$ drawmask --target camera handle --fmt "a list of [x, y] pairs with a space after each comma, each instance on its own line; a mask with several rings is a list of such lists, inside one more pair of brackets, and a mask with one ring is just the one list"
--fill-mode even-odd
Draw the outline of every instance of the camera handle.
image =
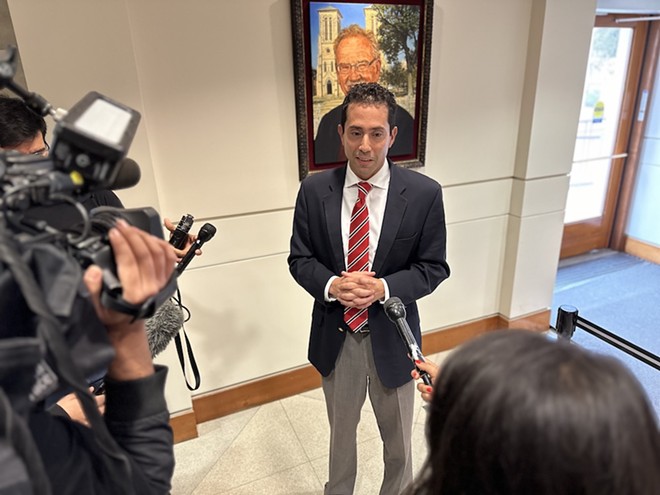
[[122, 296], [121, 286], [115, 275], [110, 270], [106, 269], [103, 272], [103, 286], [101, 294], [101, 303], [108, 308], [128, 315], [133, 316], [133, 321], [151, 317], [160, 306], [175, 293], [177, 286], [177, 280], [178, 274], [174, 272], [163, 289], [153, 296], [144, 301], [142, 304], [133, 304], [126, 301]]

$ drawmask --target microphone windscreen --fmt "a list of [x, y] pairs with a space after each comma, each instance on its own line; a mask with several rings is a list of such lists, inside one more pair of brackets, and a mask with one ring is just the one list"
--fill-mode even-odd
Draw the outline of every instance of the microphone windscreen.
[[399, 298], [394, 296], [386, 300], [383, 305], [384, 310], [387, 315], [389, 319], [393, 321], [399, 318], [406, 318], [406, 313], [405, 306]]
[[120, 161], [118, 172], [114, 180], [107, 189], [118, 190], [133, 187], [139, 183], [141, 176], [141, 171], [139, 165], [133, 160], [129, 158], [126, 158]]
[[153, 358], [164, 350], [171, 341], [178, 333], [182, 326], [184, 321], [183, 313], [181, 309], [172, 299], [169, 299], [157, 309], [153, 317], [146, 319], [145, 323], [147, 336], [150, 350]]
[[214, 236], [216, 232], [216, 227], [209, 223], [205, 223], [200, 229], [196, 237], [202, 242], [206, 242], [210, 240]]

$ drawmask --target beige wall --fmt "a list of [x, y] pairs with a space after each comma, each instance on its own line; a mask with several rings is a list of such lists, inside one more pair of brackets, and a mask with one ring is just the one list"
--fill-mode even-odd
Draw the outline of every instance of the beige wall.
[[[305, 364], [312, 299], [291, 280], [286, 264], [293, 206], [298, 184], [290, 10], [290, 0], [252, 0], [248, 2], [212, 0], [61, 0], [57, 2], [13, 0], [9, 3], [28, 83], [58, 106], [68, 107], [89, 90], [95, 89], [142, 111], [143, 120], [131, 154], [141, 165], [144, 179], [137, 188], [119, 193], [129, 206], [155, 205], [163, 215], [177, 218], [187, 211], [218, 226], [218, 234], [180, 280], [185, 302], [194, 315], [187, 327], [202, 373], [201, 393]], [[435, 0], [426, 173], [445, 186], [451, 278], [421, 304], [424, 331], [497, 314], [512, 318], [549, 308], [555, 276], [570, 162], [596, 0]], [[167, 393], [172, 412], [190, 408], [190, 398], [171, 347], [161, 359], [172, 366]]]

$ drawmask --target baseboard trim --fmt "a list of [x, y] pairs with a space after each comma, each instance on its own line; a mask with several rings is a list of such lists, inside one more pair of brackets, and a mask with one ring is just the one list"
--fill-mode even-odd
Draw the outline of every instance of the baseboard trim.
[[[175, 432], [175, 442], [197, 437], [196, 424], [190, 424], [191, 420], [200, 423], [215, 419], [256, 406], [289, 397], [321, 386], [321, 376], [311, 364], [296, 368], [197, 396], [193, 398], [193, 410], [173, 417], [170, 422]], [[429, 355], [451, 349], [481, 334], [498, 329], [511, 328], [521, 328], [542, 331], [548, 330], [550, 310], [542, 311], [510, 320], [498, 314], [458, 325], [424, 333], [422, 346], [425, 354]]]
[[259, 405], [295, 395], [321, 386], [321, 376], [310, 364], [293, 369], [285, 371], [198, 396], [193, 398], [193, 409], [199, 422], [204, 422], [237, 412]]
[[424, 354], [429, 355], [448, 350], [453, 348], [475, 337], [484, 333], [506, 327], [503, 323], [498, 315], [496, 315], [446, 328], [425, 332], [422, 336], [422, 347]]
[[625, 241], [624, 251], [626, 253], [643, 259], [656, 264], [660, 264], [660, 247], [640, 241], [631, 237], [627, 237]]
[[194, 410], [191, 409], [171, 415], [170, 420], [170, 425], [174, 434], [174, 443], [192, 439], [198, 437], [197, 420]]
[[509, 319], [501, 315], [499, 317], [504, 328], [515, 329], [521, 329], [532, 330], [542, 332], [549, 330], [550, 324], [551, 310], [547, 309], [532, 313], [519, 317], [513, 319]]

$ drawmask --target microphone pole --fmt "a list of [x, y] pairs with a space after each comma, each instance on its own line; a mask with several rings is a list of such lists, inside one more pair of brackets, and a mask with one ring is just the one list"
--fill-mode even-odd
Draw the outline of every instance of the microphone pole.
[[216, 234], [216, 227], [209, 223], [205, 223], [199, 230], [197, 238], [181, 260], [177, 265], [175, 269], [178, 275], [182, 273], [190, 262], [194, 257], [197, 250], [201, 248], [203, 244], [211, 239]]
[[[411, 359], [415, 362], [417, 361], [426, 362], [412, 332], [406, 320], [406, 312], [405, 307], [401, 300], [397, 297], [391, 297], [384, 302], [384, 310], [389, 319], [395, 324], [400, 336], [406, 345]], [[415, 367], [424, 383], [430, 386], [432, 385], [431, 378], [427, 372], [419, 369], [415, 364]]]

